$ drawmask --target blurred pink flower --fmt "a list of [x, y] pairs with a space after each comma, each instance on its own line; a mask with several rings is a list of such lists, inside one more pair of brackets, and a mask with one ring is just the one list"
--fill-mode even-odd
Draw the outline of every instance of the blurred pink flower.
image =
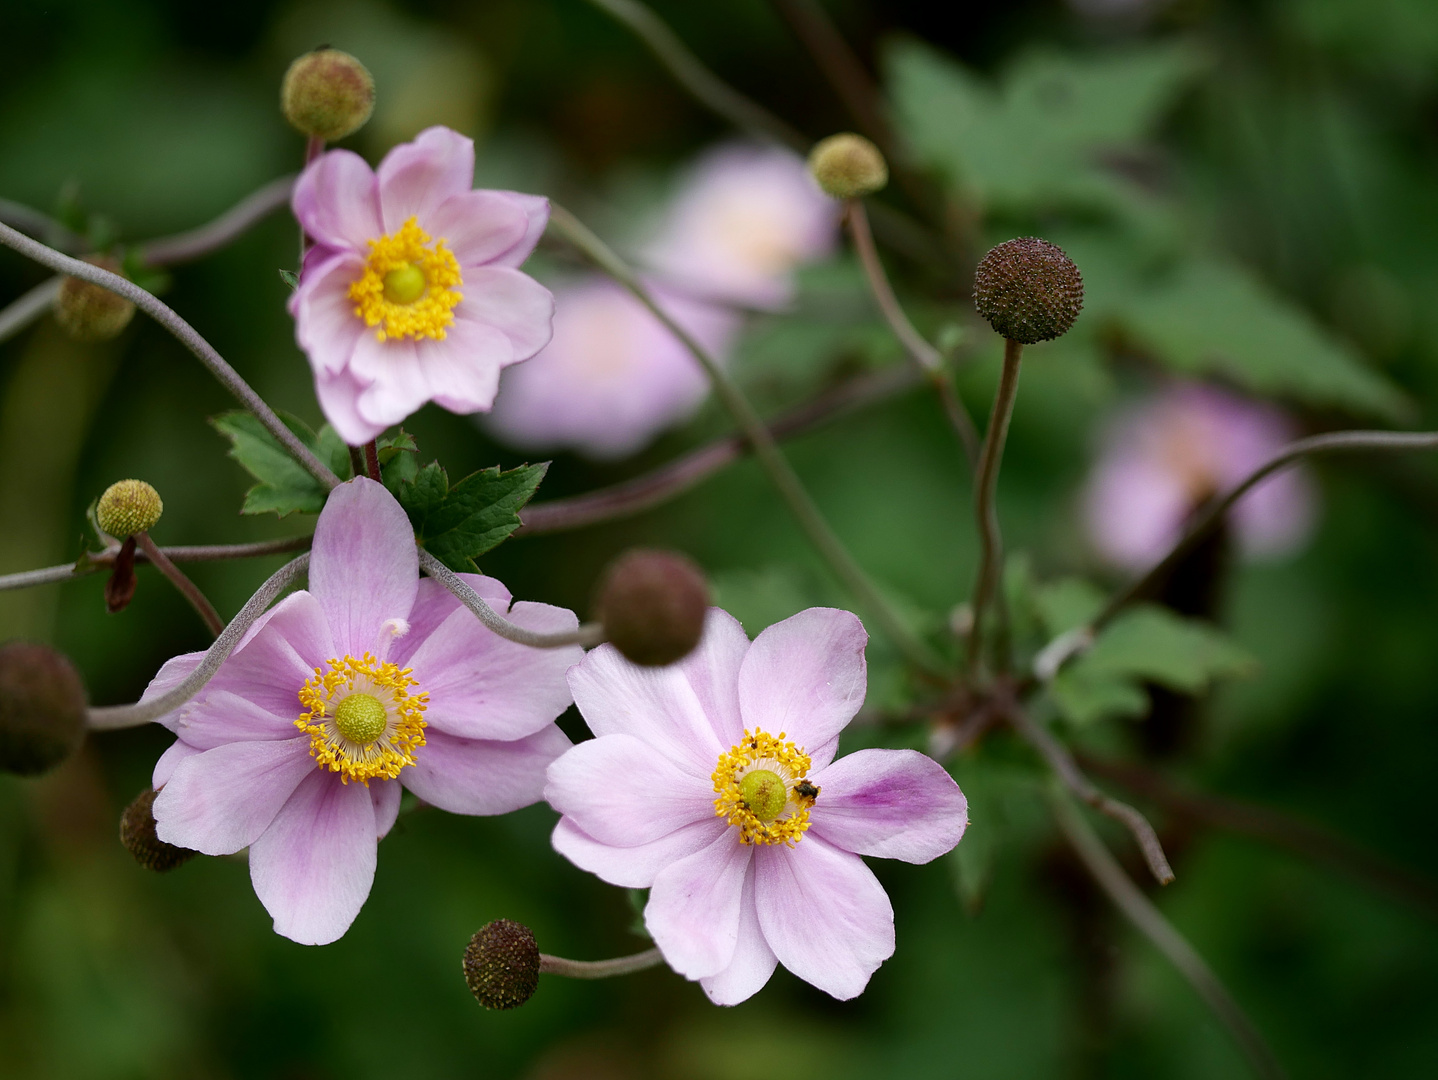
[[542, 235], [549, 215], [547, 199], [512, 192], [473, 190], [474, 152], [472, 140], [444, 127], [434, 127], [389, 152], [375, 172], [355, 153], [339, 149], [320, 156], [301, 174], [293, 196], [293, 210], [314, 244], [306, 257], [300, 284], [290, 300], [297, 339], [314, 369], [317, 395], [327, 420], [350, 445], [363, 444], [431, 400], [457, 414], [484, 411], [494, 402], [501, 369], [531, 356], [548, 342], [554, 305], [549, 291], [518, 270]]
[[711, 608], [701, 644], [686, 660], [662, 669], [631, 665], [609, 644], [591, 651], [568, 675], [576, 702], [597, 738], [574, 747], [550, 766], [546, 797], [563, 815], [553, 834], [554, 847], [576, 864], [613, 884], [651, 889], [644, 922], [668, 964], [720, 1004], [738, 1004], [765, 986], [777, 963], [838, 999], [854, 998], [894, 948], [893, 914], [886, 893], [859, 855], [925, 863], [954, 848], [967, 828], [967, 803], [954, 781], [937, 762], [913, 750], [866, 749], [833, 762], [840, 733], [861, 706], [866, 691], [865, 630], [852, 613], [814, 607], [766, 629], [751, 644], [733, 616]]
[[[1111, 564], [1128, 569], [1144, 568], [1161, 558], [1176, 540], [1190, 516], [1205, 500], [1232, 487], [1295, 437], [1290, 421], [1277, 409], [1206, 385], [1180, 384], [1120, 414], [1109, 426], [1100, 457], [1091, 473], [1084, 496], [1084, 515], [1089, 535], [1100, 555]], [[1301, 545], [1310, 533], [1315, 515], [1315, 495], [1309, 475], [1298, 467], [1270, 477], [1249, 493], [1230, 511], [1229, 520], [1241, 552], [1252, 558], [1282, 555]]]
[[[639, 450], [661, 431], [691, 415], [709, 393], [706, 374], [684, 346], [630, 293], [607, 279], [592, 278], [557, 287], [553, 341], [530, 361], [505, 372], [500, 395], [483, 425], [498, 438], [523, 450], [575, 449], [595, 459], [617, 459]], [[722, 357], [739, 322], [732, 313], [654, 290], [665, 310], [714, 355]]]
[[[403, 510], [381, 485], [360, 477], [335, 489], [318, 518], [306, 590], [290, 595], [258, 621], [200, 694], [159, 721], [179, 736], [154, 767], [154, 813], [161, 840], [215, 856], [249, 848], [252, 884], [280, 934], [303, 944], [325, 944], [343, 936], [368, 896], [375, 871], [377, 843], [396, 821], [403, 785], [434, 806], [456, 813], [486, 815], [508, 812], [540, 800], [547, 766], [571, 745], [553, 721], [572, 702], [564, 672], [582, 656], [581, 648], [533, 649], [498, 638], [435, 581], [418, 579], [415, 537]], [[543, 631], [573, 630], [575, 614], [542, 603], [511, 603], [509, 591], [492, 578], [461, 575], [498, 610], [520, 625]], [[146, 690], [145, 700], [164, 693], [184, 679], [204, 655], [196, 652], [169, 660]]]

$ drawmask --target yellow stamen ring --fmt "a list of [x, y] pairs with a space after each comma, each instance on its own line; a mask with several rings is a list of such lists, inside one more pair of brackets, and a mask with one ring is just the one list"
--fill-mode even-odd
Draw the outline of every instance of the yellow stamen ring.
[[775, 737], [760, 730], [746, 731], [742, 741], [720, 756], [713, 776], [716, 814], [740, 829], [740, 841], [746, 844], [795, 845], [809, 826], [809, 812], [820, 790], [805, 780], [812, 760], [781, 733]]
[[299, 691], [299, 701], [306, 710], [295, 722], [297, 728], [311, 736], [310, 754], [320, 766], [341, 774], [342, 783], [395, 778], [404, 767], [415, 764], [414, 751], [425, 745], [423, 714], [428, 703], [428, 694], [412, 694], [410, 688], [418, 685], [410, 670], [380, 662], [367, 653], [361, 658], [333, 659], [318, 668]]
[[454, 322], [453, 308], [464, 298], [458, 288], [462, 283], [461, 270], [455, 255], [446, 248], [443, 237], [435, 241], [419, 226], [413, 216], [397, 232], [371, 240], [364, 274], [349, 287], [349, 297], [356, 302], [355, 314], [376, 331], [379, 342], [394, 338], [446, 338], [446, 328]]

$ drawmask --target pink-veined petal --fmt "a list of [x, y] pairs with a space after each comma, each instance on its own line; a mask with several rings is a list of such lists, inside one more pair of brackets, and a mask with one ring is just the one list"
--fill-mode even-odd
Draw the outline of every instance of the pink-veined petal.
[[463, 300], [455, 311], [457, 318], [469, 319], [492, 327], [503, 333], [512, 344], [514, 362], [531, 358], [552, 339], [555, 302], [552, 292], [526, 274], [512, 268], [484, 266], [466, 269], [464, 273]]
[[739, 842], [736, 830], [726, 830], [709, 846], [667, 867], [655, 877], [644, 915], [646, 927], [671, 968], [692, 980], [722, 973], [734, 960], [738, 941], [744, 881], [748, 873], [754, 848]]
[[411, 217], [416, 217], [420, 227], [429, 232], [429, 218], [446, 200], [472, 188], [474, 172], [474, 146], [472, 140], [446, 127], [436, 126], [423, 130], [413, 141], [395, 146], [384, 158], [376, 171], [382, 220], [386, 234], [396, 232]]
[[525, 233], [514, 246], [490, 261], [490, 265], [517, 268], [527, 260], [545, 231], [550, 213], [550, 203], [546, 197], [510, 191], [497, 192], [511, 199], [525, 212], [527, 220]]
[[392, 828], [398, 818], [403, 789], [400, 780], [373, 779], [368, 783], [374, 807], [376, 832], [377, 839], [383, 839]]
[[315, 392], [325, 418], [345, 442], [352, 446], [359, 446], [376, 438], [391, 425], [386, 422], [376, 422], [366, 419], [359, 411], [359, 399], [368, 383], [362, 383], [351, 367], [333, 376], [317, 373], [315, 377]]
[[[442, 585], [433, 579], [426, 577], [419, 581], [415, 603], [409, 618], [410, 632], [396, 641], [391, 651], [391, 659], [402, 667], [409, 666], [413, 656], [448, 617], [461, 608], [460, 601]], [[505, 613], [510, 609], [512, 597], [508, 589], [497, 579], [483, 575], [465, 573], [457, 575], [498, 612]]]
[[811, 834], [819, 835], [836, 847], [862, 855], [899, 859], [913, 863], [925, 863], [951, 850], [961, 840], [967, 824], [967, 800], [951, 776], [934, 759], [911, 749], [862, 749], [809, 776], [822, 790], [811, 811]]
[[415, 752], [416, 764], [402, 771], [399, 780], [425, 802], [452, 813], [475, 815], [505, 814], [542, 800], [548, 766], [572, 746], [567, 736], [553, 723], [536, 733], [510, 741], [460, 739], [432, 728], [426, 731], [426, 745]]
[[363, 274], [365, 263], [362, 257], [353, 253], [341, 252], [308, 271], [289, 300], [289, 307], [296, 320], [296, 339], [317, 374], [333, 376], [347, 368], [361, 333], [373, 333], [355, 311], [355, 302], [349, 295], [350, 285]]
[[445, 340], [427, 339], [416, 342], [416, 356], [431, 399], [443, 408], [462, 415], [490, 409], [498, 390], [501, 369], [519, 359], [511, 340], [499, 329], [456, 312], [456, 321], [448, 328]]
[[467, 190], [450, 196], [422, 221], [422, 228], [437, 240], [443, 239], [462, 267], [466, 295], [469, 290], [471, 269], [486, 264], [514, 248], [525, 236], [529, 227], [528, 216], [520, 203], [505, 193], [491, 190]]
[[700, 980], [700, 985], [711, 1001], [718, 1005], [731, 1006], [741, 1003], [762, 989], [772, 975], [777, 963], [777, 958], [765, 939], [759, 924], [755, 900], [755, 870], [752, 862], [745, 877], [740, 903], [740, 920], [734, 957], [726, 968], [714, 975]]
[[553, 847], [577, 866], [614, 885], [636, 888], [650, 888], [658, 873], [670, 865], [710, 845], [730, 826], [720, 818], [694, 822], [648, 843], [622, 847], [603, 843], [588, 835], [570, 817], [562, 817], [552, 833]]
[[180, 763], [203, 752], [200, 748], [193, 747], [178, 738], [157, 760], [152, 773], [152, 788], [157, 791], [166, 784]]
[[319, 156], [302, 174], [296, 184], [292, 198], [293, 211], [305, 230], [316, 242], [329, 247], [366, 254], [368, 242], [380, 236], [384, 232], [379, 211], [378, 181], [367, 163], [355, 153], [345, 150], [334, 150]]
[[788, 739], [802, 747], [816, 747], [835, 739], [861, 707], [866, 691], [865, 630], [855, 614], [834, 608], [810, 608], [771, 626], [757, 636], [744, 659], [739, 676], [739, 698], [745, 727], [776, 735], [783, 731]]

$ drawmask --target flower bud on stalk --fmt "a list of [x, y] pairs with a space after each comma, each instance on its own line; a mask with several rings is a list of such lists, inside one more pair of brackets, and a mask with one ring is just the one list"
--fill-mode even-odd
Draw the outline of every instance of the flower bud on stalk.
[[0, 769], [23, 776], [35, 776], [46, 772], [77, 751], [84, 735], [87, 703], [85, 690], [77, 671], [64, 655], [44, 645], [11, 641], [0, 647]]
[[974, 281], [974, 302], [979, 313], [1005, 338], [1024, 345], [1058, 338], [1071, 327], [1082, 309], [1084, 291], [1080, 271], [1059, 247], [1038, 238], [1027, 237], [1010, 240], [991, 249], [978, 264]]
[[198, 852], [170, 844], [158, 838], [153, 810], [153, 804], [157, 793], [153, 789], [145, 788], [121, 815], [119, 833], [121, 842], [143, 868], [158, 872], [167, 872], [176, 868], [195, 856]]
[[[130, 322], [135, 312], [133, 302], [102, 286], [75, 277], [65, 276], [62, 281], [52, 309], [57, 323], [68, 336], [84, 343], [97, 343], [110, 340], [118, 336]], [[116, 273], [121, 273], [120, 263], [110, 258], [91, 257], [85, 260]]]
[[526, 926], [513, 920], [499, 919], [487, 924], [474, 934], [464, 953], [463, 969], [467, 985], [480, 1004], [489, 1009], [504, 1010], [516, 1008], [528, 1001], [537, 988], [540, 971], [540, 955], [533, 932]]
[[101, 496], [96, 507], [96, 516], [99, 527], [112, 536], [123, 539], [138, 533], [150, 531], [159, 521], [163, 511], [163, 503], [155, 488], [142, 480], [128, 479], [111, 484]]
[[813, 147], [808, 159], [809, 170], [821, 189], [830, 196], [839, 199], [858, 198], [872, 194], [882, 189], [888, 182], [888, 168], [882, 153], [871, 141], [857, 134], [842, 133], [825, 138]]
[[368, 121], [374, 108], [374, 81], [366, 67], [352, 55], [336, 49], [322, 48], [300, 56], [290, 66], [283, 79], [281, 97], [282, 111], [291, 125], [306, 135], [326, 141], [338, 140], [356, 131]]
[[692, 560], [675, 552], [635, 549], [621, 556], [608, 569], [599, 588], [595, 609], [607, 639], [630, 661], [645, 666], [663, 666], [680, 660], [693, 650], [702, 635], [709, 600], [708, 589], [701, 570]]

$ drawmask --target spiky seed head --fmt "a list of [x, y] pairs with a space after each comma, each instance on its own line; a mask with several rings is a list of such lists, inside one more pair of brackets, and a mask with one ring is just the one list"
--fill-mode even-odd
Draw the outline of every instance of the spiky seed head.
[[84, 686], [72, 663], [61, 653], [43, 644], [13, 641], [0, 646], [0, 769], [23, 776], [36, 776], [50, 770], [77, 750], [84, 736], [87, 703]]
[[1077, 267], [1059, 247], [1041, 239], [1026, 236], [1008, 241], [993, 247], [978, 264], [974, 281], [974, 302], [979, 313], [1004, 337], [1023, 344], [1031, 344], [1060, 337], [1072, 326], [1082, 308], [1084, 292], [1082, 277]]
[[599, 586], [595, 608], [607, 638], [629, 661], [646, 666], [662, 666], [676, 662], [691, 652], [701, 639], [709, 601], [708, 587], [701, 569], [692, 560], [676, 552], [634, 548], [617, 559], [607, 570]]
[[[127, 327], [135, 312], [135, 306], [130, 300], [102, 286], [76, 277], [66, 276], [62, 280], [52, 308], [57, 324], [72, 339], [87, 343], [98, 343], [114, 339]], [[120, 274], [120, 265], [116, 260], [96, 255], [86, 260], [107, 270]]]
[[121, 539], [142, 532], [147, 532], [157, 524], [163, 512], [163, 503], [155, 488], [142, 480], [128, 479], [113, 483], [101, 496], [96, 507], [96, 516], [99, 526], [107, 533]]
[[540, 955], [533, 932], [525, 925], [509, 919], [499, 919], [487, 924], [474, 934], [464, 953], [463, 969], [467, 985], [480, 1004], [489, 1009], [502, 1010], [517, 1008], [529, 1000], [537, 988], [540, 971]]
[[354, 56], [336, 49], [323, 48], [302, 55], [292, 62], [283, 79], [281, 97], [282, 110], [287, 120], [302, 133], [328, 141], [341, 139], [362, 127], [372, 115], [375, 97], [374, 80], [365, 66]]
[[119, 834], [121, 842], [143, 868], [158, 872], [169, 872], [193, 858], [198, 852], [170, 844], [158, 838], [153, 810], [156, 791], [146, 787], [121, 814]]
[[823, 191], [834, 198], [843, 199], [862, 197], [880, 191], [888, 182], [888, 168], [882, 152], [869, 140], [854, 133], [841, 133], [824, 138], [812, 148], [808, 160], [810, 173]]

